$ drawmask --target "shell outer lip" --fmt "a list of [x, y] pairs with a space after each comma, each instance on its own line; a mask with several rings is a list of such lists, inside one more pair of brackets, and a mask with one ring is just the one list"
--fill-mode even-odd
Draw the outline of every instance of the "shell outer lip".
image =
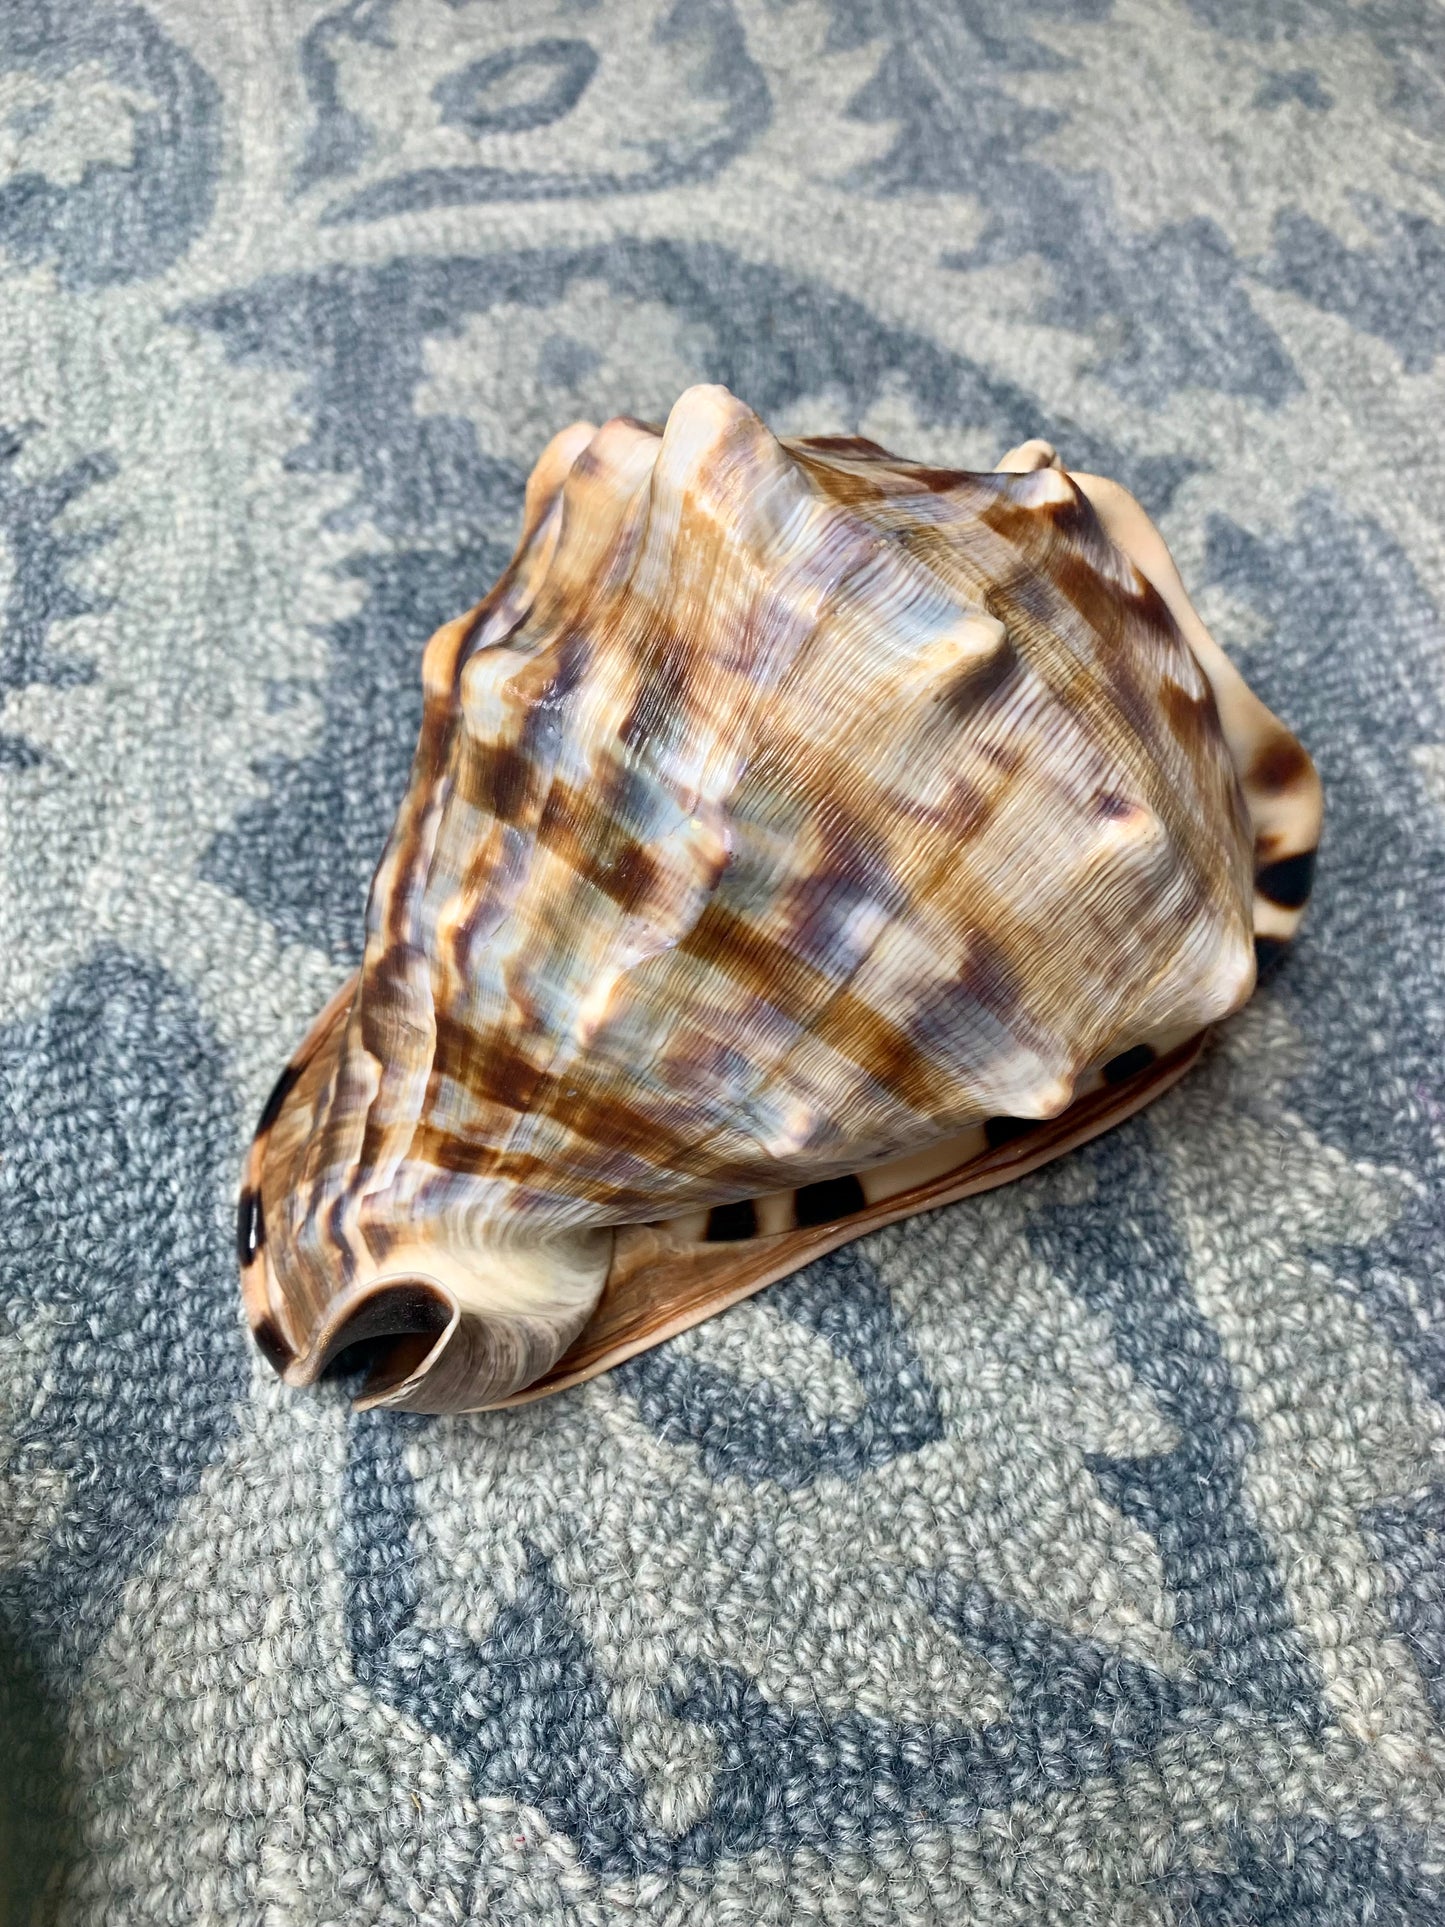
[[[757, 1264], [729, 1290], [721, 1291], [703, 1280], [694, 1300], [667, 1321], [599, 1346], [597, 1334], [607, 1312], [608, 1290], [585, 1330], [547, 1375], [505, 1398], [466, 1409], [480, 1411], [511, 1409], [574, 1387], [687, 1330], [870, 1231], [1012, 1182], [1119, 1124], [1160, 1097], [1186, 1074], [1200, 1055], [1211, 1032], [1206, 1027], [1119, 1084], [1089, 1093], [1020, 1139], [1002, 1145], [872, 1208], [829, 1224], [759, 1237], [749, 1242]], [[620, 1228], [616, 1271], [624, 1271], [630, 1254], [624, 1241], [630, 1229], [639, 1241], [651, 1240], [659, 1248], [643, 1256], [642, 1262], [665, 1263], [682, 1255], [661, 1244], [653, 1227]], [[703, 1252], [736, 1253], [738, 1246], [702, 1246]]]
[[[549, 1373], [507, 1397], [461, 1409], [480, 1411], [510, 1409], [576, 1386], [710, 1317], [871, 1230], [1003, 1185], [1076, 1148], [1137, 1112], [1177, 1082], [1197, 1060], [1209, 1033], [1203, 1029], [1120, 1084], [1091, 1092], [1030, 1132], [862, 1212], [827, 1224], [754, 1238], [747, 1273], [723, 1292], [704, 1278], [698, 1291], [663, 1320], [607, 1338], [608, 1290], [591, 1321]], [[286, 1385], [313, 1385], [338, 1353], [340, 1333], [372, 1297], [394, 1288], [394, 1281], [371, 1280], [334, 1299], [311, 1331], [298, 1335], [279, 1297], [264, 1244], [242, 1271], [243, 1302], [258, 1346], [276, 1362], [265, 1328], [281, 1336], [288, 1357], [276, 1368]], [[292, 1098], [300, 1073], [326, 1045], [333, 1029], [349, 1012], [356, 985], [355, 974], [341, 985], [311, 1025], [282, 1075], [280, 1104], [268, 1104], [245, 1161], [240, 1199], [260, 1192], [266, 1141]], [[384, 1405], [424, 1411], [425, 1401], [412, 1403], [406, 1394], [421, 1383], [456, 1333], [461, 1313], [454, 1295], [434, 1279], [416, 1279], [447, 1306], [449, 1316], [425, 1354], [413, 1362], [403, 1379], [361, 1392], [356, 1409]], [[620, 1227], [616, 1273], [628, 1270], [628, 1260], [667, 1264], [684, 1256], [662, 1244], [652, 1226]], [[738, 1249], [703, 1245], [704, 1253]], [[624, 1242], [630, 1232], [637, 1245], [631, 1253]]]
[[[355, 995], [359, 973], [353, 972], [336, 990], [313, 1021], [282, 1073], [263, 1111], [245, 1158], [238, 1204], [241, 1222], [241, 1281], [243, 1305], [254, 1339], [288, 1385], [312, 1384], [321, 1371], [315, 1333], [299, 1335], [275, 1279], [265, 1244], [247, 1256], [246, 1218], [251, 1201], [261, 1198], [265, 1152], [271, 1133], [291, 1102], [302, 1072], [329, 1041], [334, 1028], [346, 1019]], [[330, 1326], [335, 1304], [329, 1310], [322, 1329]]]

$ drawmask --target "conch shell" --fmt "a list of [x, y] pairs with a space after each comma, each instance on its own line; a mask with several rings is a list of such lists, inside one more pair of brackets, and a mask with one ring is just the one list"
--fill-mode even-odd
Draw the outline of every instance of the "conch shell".
[[870, 1228], [1014, 1177], [1128, 1115], [1183, 1073], [1208, 1027], [1248, 999], [1260, 957], [1289, 941], [1308, 891], [1322, 803], [1310, 758], [1244, 685], [1191, 608], [1160, 535], [1130, 495], [1031, 442], [983, 475], [919, 466], [854, 437], [779, 440], [725, 388], [699, 386], [681, 396], [663, 429], [624, 418], [559, 434], [532, 473], [518, 552], [485, 601], [433, 637], [424, 655], [425, 714], [413, 773], [370, 891], [364, 964], [318, 1019], [266, 1108], [247, 1166], [239, 1216], [244, 1295], [256, 1339], [290, 1384], [311, 1382], [340, 1352], [369, 1339], [365, 1402], [415, 1411], [481, 1409], [561, 1389], [669, 1336]]

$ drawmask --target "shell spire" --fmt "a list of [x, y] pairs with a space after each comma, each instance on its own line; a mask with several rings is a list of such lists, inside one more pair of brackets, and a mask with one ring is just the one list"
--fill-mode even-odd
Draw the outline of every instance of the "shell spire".
[[427, 645], [423, 726], [409, 785], [371, 887], [362, 968], [318, 1020], [262, 1121], [242, 1194], [242, 1277], [256, 1335], [291, 1381], [306, 1382], [351, 1343], [376, 1340], [366, 1400], [417, 1409], [476, 1408], [558, 1387], [650, 1344], [874, 1224], [1010, 1176], [1127, 1113], [1185, 1067], [1204, 1029], [1251, 994], [1257, 947], [1292, 935], [1319, 826], [1319, 789], [1306, 755], [1250, 693], [1197, 619], [1154, 525], [1116, 484], [1065, 472], [1046, 443], [1027, 444], [986, 475], [923, 468], [852, 437], [782, 441], [725, 388], [685, 392], [662, 430], [628, 419], [568, 428], [547, 447], [530, 481], [519, 549], [487, 599]]

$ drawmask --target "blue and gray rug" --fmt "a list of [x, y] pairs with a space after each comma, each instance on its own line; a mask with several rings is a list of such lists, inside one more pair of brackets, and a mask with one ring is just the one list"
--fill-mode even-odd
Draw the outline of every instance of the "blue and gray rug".
[[[0, 17], [0, 1839], [9, 1921], [376, 1927], [1110, 1922], [1313, 1927], [1445, 1920], [1445, 540], [1445, 12], [1427, 0], [264, 0], [7, 0]], [[659, 413], [697, 379], [724, 380], [783, 430], [858, 429], [915, 457], [976, 466], [1035, 433], [1132, 486], [1161, 521], [1208, 621], [1320, 762], [1330, 807], [1315, 908], [1297, 952], [1185, 1084], [1146, 1116], [1028, 1182], [881, 1234], [608, 1378], [532, 1410], [435, 1423], [351, 1417], [342, 1388], [286, 1392], [247, 1344], [237, 1294], [230, 1203], [247, 1131], [289, 1046], [356, 957], [362, 902], [418, 726], [420, 643], [484, 589], [511, 544], [528, 462], [573, 417]]]

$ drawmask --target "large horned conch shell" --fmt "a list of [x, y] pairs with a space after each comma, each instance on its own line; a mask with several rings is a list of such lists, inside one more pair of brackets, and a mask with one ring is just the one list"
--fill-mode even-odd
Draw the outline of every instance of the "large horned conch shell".
[[566, 429], [533, 471], [518, 552], [484, 602], [433, 637], [422, 660], [426, 708], [412, 775], [370, 890], [363, 964], [317, 1019], [268, 1104], [246, 1166], [239, 1223], [244, 1300], [258, 1344], [290, 1384], [308, 1384], [344, 1351], [370, 1362], [360, 1402], [414, 1411], [485, 1409], [561, 1390], [669, 1337], [867, 1230], [1017, 1177], [1129, 1115], [1173, 1083], [1295, 930], [1310, 884], [1322, 799], [1310, 758], [1246, 687], [1191, 607], [1159, 532], [1123, 488], [1062, 467], [1046, 443], [1028, 443], [987, 474], [925, 468], [855, 438], [778, 439], [725, 388], [698, 387], [681, 396], [663, 429], [626, 419]]

